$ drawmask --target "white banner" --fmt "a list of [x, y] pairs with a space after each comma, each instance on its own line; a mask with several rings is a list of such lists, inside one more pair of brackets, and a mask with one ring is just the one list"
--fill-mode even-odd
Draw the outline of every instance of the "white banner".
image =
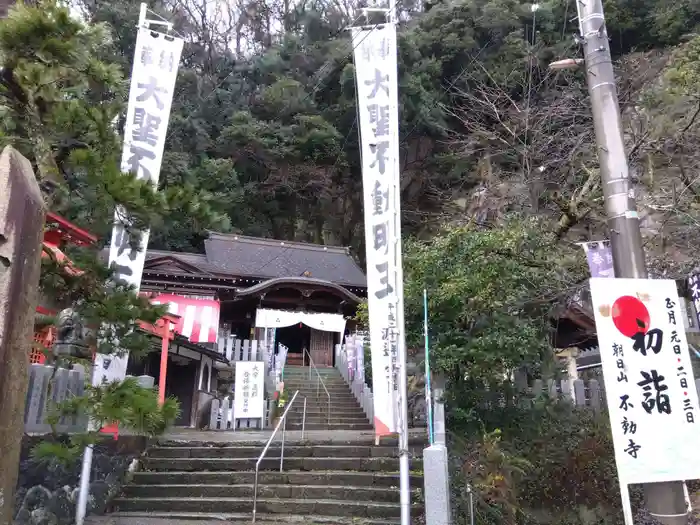
[[346, 322], [344, 317], [340, 314], [279, 310], [266, 309], [257, 309], [255, 327], [279, 328], [291, 326], [300, 323], [317, 330], [324, 331], [344, 333]]
[[363, 184], [370, 342], [372, 357], [375, 434], [379, 436], [399, 432], [401, 426], [399, 405], [400, 401], [399, 377], [405, 362], [400, 216], [398, 85], [396, 27], [390, 24], [368, 28], [352, 28], [361, 149]]
[[700, 455], [697, 451], [698, 425], [698, 401], [676, 285], [674, 280], [655, 280], [592, 278], [590, 282], [608, 406], [613, 435], [617, 467], [621, 482], [626, 484], [660, 482], [700, 478]]
[[355, 338], [356, 351], [357, 373], [357, 378], [363, 382], [365, 381], [364, 360], [364, 350], [363, 341], [361, 337], [357, 336]]
[[[137, 36], [124, 134], [121, 168], [123, 172], [134, 172], [139, 180], [150, 180], [157, 189], [170, 112], [179, 63], [184, 41], [144, 28], [139, 28]], [[140, 250], [132, 250], [129, 237], [123, 226], [123, 212], [117, 208], [110, 248], [109, 265], [115, 264], [116, 278], [139, 289], [144, 265], [149, 235], [148, 231], [142, 232]], [[92, 384], [122, 380], [126, 374], [128, 355], [121, 356], [97, 354]]]
[[288, 347], [287, 347], [281, 343], [278, 346], [278, 353], [276, 354], [274, 363], [275, 369], [276, 384], [278, 385], [283, 379], [282, 375], [283, 371], [285, 365], [288, 352]]
[[353, 335], [350, 335], [345, 338], [345, 347], [347, 359], [347, 363], [350, 380], [353, 381], [356, 375], [356, 349], [355, 340]]
[[265, 414], [264, 405], [264, 361], [236, 361], [234, 393], [234, 419], [260, 418], [264, 418]]

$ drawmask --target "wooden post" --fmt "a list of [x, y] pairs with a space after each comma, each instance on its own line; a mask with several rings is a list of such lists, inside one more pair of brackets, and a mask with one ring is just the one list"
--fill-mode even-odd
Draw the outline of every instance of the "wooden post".
[[28, 377], [28, 369], [34, 323], [34, 315], [37, 305], [41, 250], [45, 212], [42, 195], [29, 161], [8, 145], [0, 155], [0, 450], [0, 525], [12, 524], [15, 490], [24, 424], [24, 411]]
[[161, 355], [159, 381], [159, 393], [158, 391], [160, 405], [164, 405], [166, 388], [167, 368], [169, 347], [170, 341], [174, 339], [174, 335], [170, 329], [171, 323], [176, 323], [179, 317], [171, 314], [167, 314], [159, 321], [160, 327], [160, 334], [162, 338], [161, 349]]

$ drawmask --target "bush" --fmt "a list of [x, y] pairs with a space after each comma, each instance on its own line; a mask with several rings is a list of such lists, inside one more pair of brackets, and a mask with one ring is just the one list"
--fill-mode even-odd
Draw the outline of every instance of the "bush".
[[606, 414], [595, 414], [592, 410], [576, 408], [566, 401], [554, 401], [544, 398], [535, 401], [530, 407], [515, 411], [511, 408], [508, 412], [513, 420], [502, 430], [488, 431], [471, 440], [453, 436], [449, 447], [452, 455], [453, 509], [456, 524], [469, 524], [469, 494], [466, 484], [471, 483], [475, 509], [475, 522], [481, 525], [539, 524], [576, 525], [615, 525], [623, 522], [612, 438]]
[[514, 436], [513, 445], [533, 466], [524, 478], [520, 489], [522, 506], [531, 510], [535, 521], [579, 524], [608, 523], [622, 522], [619, 488], [611, 432], [606, 414], [596, 414], [592, 410], [575, 408], [565, 401], [547, 402], [533, 409], [533, 414], [540, 424], [530, 430], [529, 435]]
[[455, 525], [469, 524], [471, 500], [473, 498], [475, 524], [514, 525], [520, 522], [522, 514], [518, 499], [518, 486], [520, 481], [531, 467], [528, 461], [512, 453], [503, 447], [502, 438], [500, 430], [495, 430], [470, 441], [465, 441], [452, 433], [449, 449], [451, 454], [451, 482], [454, 521]]

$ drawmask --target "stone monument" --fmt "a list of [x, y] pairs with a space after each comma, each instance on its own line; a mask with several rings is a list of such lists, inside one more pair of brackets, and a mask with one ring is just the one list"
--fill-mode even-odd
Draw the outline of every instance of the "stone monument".
[[40, 270], [41, 246], [45, 216], [45, 210], [42, 196], [29, 161], [8, 145], [0, 155], [0, 451], [0, 525], [9, 525], [12, 521], [14, 499], [13, 495], [16, 486], [22, 436], [24, 431], [24, 409], [28, 378], [29, 355], [32, 344], [34, 317], [37, 305]]

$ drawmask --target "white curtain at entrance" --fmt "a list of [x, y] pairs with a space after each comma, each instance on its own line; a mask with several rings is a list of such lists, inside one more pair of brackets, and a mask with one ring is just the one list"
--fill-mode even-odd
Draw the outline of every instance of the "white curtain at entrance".
[[264, 309], [257, 309], [255, 326], [259, 328], [280, 328], [302, 323], [314, 329], [323, 331], [344, 333], [346, 322], [344, 318], [341, 314], [324, 313], [316, 313], [278, 310]]

